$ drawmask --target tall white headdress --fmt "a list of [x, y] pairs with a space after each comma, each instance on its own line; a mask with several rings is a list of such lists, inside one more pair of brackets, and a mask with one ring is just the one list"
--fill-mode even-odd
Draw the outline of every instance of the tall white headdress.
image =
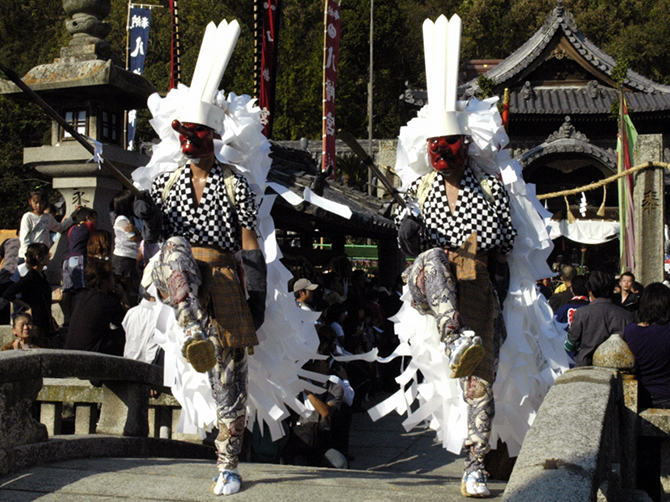
[[261, 111], [254, 99], [247, 95], [226, 94], [218, 88], [240, 34], [240, 26], [236, 20], [229, 22], [223, 20], [218, 26], [211, 21], [206, 28], [190, 87], [180, 84], [163, 98], [156, 92], [148, 98], [147, 104], [152, 116], [150, 123], [161, 140], [152, 147], [152, 157], [147, 165], [136, 169], [132, 174], [135, 185], [142, 190], [149, 189], [153, 180], [162, 173], [174, 171], [188, 161], [181, 149], [179, 133], [172, 128], [172, 122], [176, 120], [205, 125], [215, 130], [222, 138], [214, 140], [214, 153], [219, 161], [233, 167], [237, 172], [245, 175], [259, 198], [264, 194], [266, 178], [271, 165], [269, 142], [262, 132]]
[[469, 134], [464, 114], [456, 110], [457, 98], [458, 78], [462, 24], [459, 16], [454, 14], [449, 22], [443, 14], [433, 23], [430, 19], [426, 19], [423, 24], [424, 53], [425, 57], [428, 103], [428, 126], [427, 137], [431, 137]]
[[219, 85], [240, 34], [240, 27], [236, 19], [229, 23], [224, 19], [217, 27], [214, 22], [209, 23], [205, 31], [198, 58], [187, 97], [184, 104], [177, 117], [182, 122], [195, 123], [208, 126], [218, 132], [222, 132], [225, 112], [221, 107], [214, 104]]

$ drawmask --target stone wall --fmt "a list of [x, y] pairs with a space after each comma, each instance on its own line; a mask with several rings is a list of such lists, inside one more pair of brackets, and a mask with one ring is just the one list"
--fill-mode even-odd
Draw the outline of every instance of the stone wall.
[[557, 379], [547, 395], [529, 432], [526, 437], [503, 497], [504, 501], [526, 502], [543, 501], [647, 500], [646, 495], [622, 484], [626, 468], [622, 445], [628, 444], [627, 428], [619, 426], [626, 421], [628, 411], [624, 404], [622, 378], [618, 371], [604, 368], [585, 367], [572, 369]]

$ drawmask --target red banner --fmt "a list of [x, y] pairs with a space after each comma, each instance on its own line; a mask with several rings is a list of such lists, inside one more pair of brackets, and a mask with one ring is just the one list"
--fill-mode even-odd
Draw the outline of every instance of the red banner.
[[341, 32], [340, 8], [339, 1], [331, 0], [325, 0], [324, 23], [324, 46], [323, 69], [323, 137], [322, 170], [327, 170], [332, 166], [331, 178], [335, 178], [336, 174], [335, 156], [336, 152], [335, 103], [335, 92], [336, 88], [338, 56]]
[[263, 7], [262, 16], [262, 48], [259, 97], [259, 105], [261, 109], [261, 121], [264, 127], [263, 131], [266, 137], [270, 138], [272, 134], [272, 123], [275, 100], [276, 78], [276, 70], [279, 28], [279, 20], [281, 8], [281, 0], [264, 0], [262, 3]]
[[170, 83], [169, 85], [170, 89], [175, 88], [180, 81], [181, 77], [180, 60], [179, 20], [178, 9], [178, 0], [170, 0], [170, 8], [172, 20], [171, 49], [171, 60]]

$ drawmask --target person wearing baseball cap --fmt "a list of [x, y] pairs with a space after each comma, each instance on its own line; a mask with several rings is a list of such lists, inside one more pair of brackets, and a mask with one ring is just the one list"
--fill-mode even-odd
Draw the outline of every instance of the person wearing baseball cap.
[[317, 289], [318, 285], [313, 283], [305, 278], [301, 278], [296, 280], [293, 286], [293, 290], [296, 300], [297, 305], [304, 310], [313, 311], [310, 305], [313, 299], [313, 291]]

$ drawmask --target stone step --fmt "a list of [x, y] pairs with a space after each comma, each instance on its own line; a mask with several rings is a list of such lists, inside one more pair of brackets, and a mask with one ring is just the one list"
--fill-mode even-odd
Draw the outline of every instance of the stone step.
[[[68, 461], [36, 467], [17, 473], [0, 477], [0, 501], [25, 502], [29, 501], [58, 502], [65, 500], [69, 502], [138, 501], [152, 500], [190, 502], [222, 500], [211, 493], [212, 478], [216, 473], [214, 461], [155, 458], [138, 459], [126, 458], [94, 458]], [[263, 501], [284, 502], [307, 501], [311, 502], [380, 501], [396, 502], [419, 501], [433, 501], [448, 502], [464, 500], [460, 492], [460, 479], [446, 478], [440, 476], [313, 468], [264, 464], [245, 463], [238, 466], [243, 479], [242, 491], [234, 496], [235, 502], [254, 502]], [[505, 484], [493, 482], [490, 486], [493, 497], [488, 500], [501, 500]]]

